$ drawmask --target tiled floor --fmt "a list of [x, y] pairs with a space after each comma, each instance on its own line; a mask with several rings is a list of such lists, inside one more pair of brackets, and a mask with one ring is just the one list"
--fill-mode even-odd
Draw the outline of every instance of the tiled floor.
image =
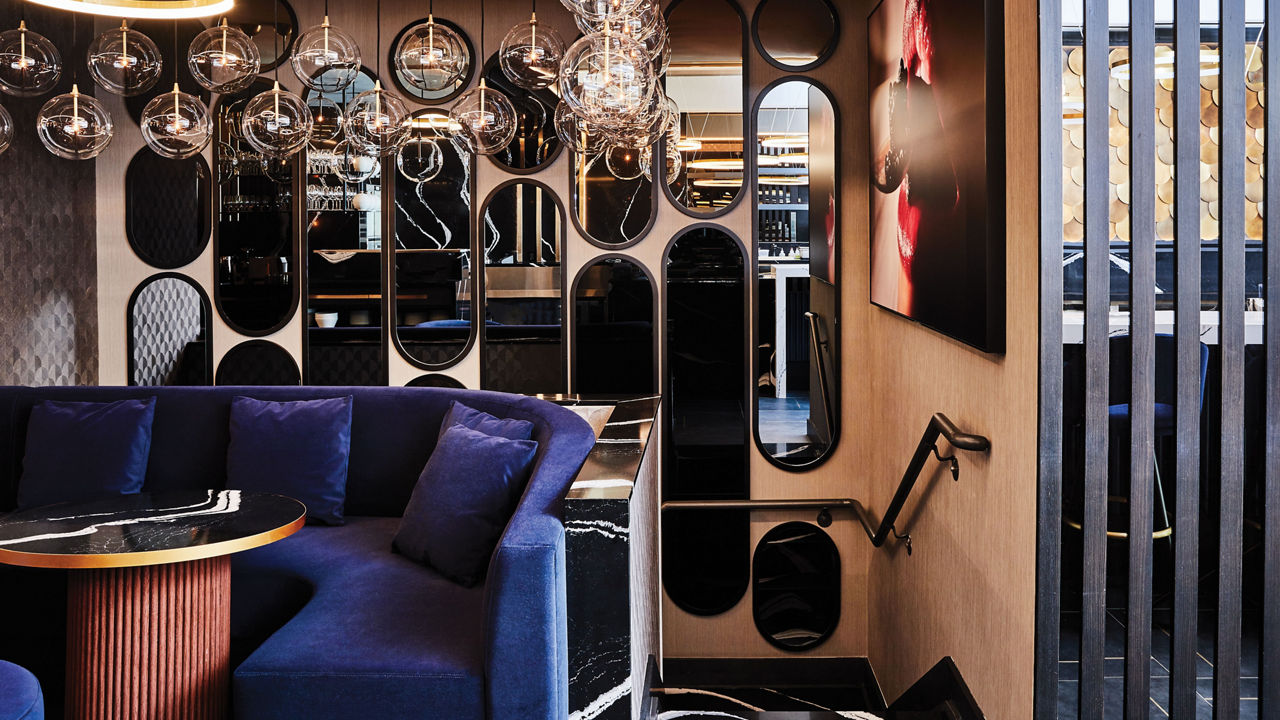
[[[1123, 718], [1125, 637], [1125, 612], [1122, 608], [1107, 611], [1104, 671], [1104, 717], [1110, 720]], [[1157, 609], [1153, 614], [1151, 667], [1150, 718], [1169, 718], [1170, 658], [1172, 646], [1172, 617], [1170, 611]], [[1064, 612], [1062, 617], [1058, 714], [1060, 720], [1078, 718], [1079, 690], [1080, 612]], [[1258, 681], [1260, 614], [1256, 611], [1246, 611], [1242, 616], [1241, 694], [1240, 720], [1256, 720], [1258, 716]], [[1201, 611], [1198, 625], [1197, 690], [1196, 720], [1212, 720], [1213, 710], [1216, 611]]]

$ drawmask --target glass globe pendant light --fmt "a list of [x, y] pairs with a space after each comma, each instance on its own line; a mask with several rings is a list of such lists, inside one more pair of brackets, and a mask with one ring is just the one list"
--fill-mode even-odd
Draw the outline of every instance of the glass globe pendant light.
[[617, 18], [634, 12], [640, 4], [641, 0], [561, 0], [562, 4], [575, 15], [583, 18], [588, 21], [598, 23]]
[[292, 69], [300, 81], [309, 88], [321, 92], [337, 92], [349, 86], [358, 75], [361, 63], [361, 54], [357, 43], [351, 35], [330, 25], [326, 0], [324, 20], [321, 25], [308, 29], [296, 40], [291, 60]]
[[408, 140], [410, 128], [407, 107], [399, 97], [382, 89], [380, 81], [375, 81], [374, 89], [361, 93], [348, 105], [344, 127], [349, 141], [365, 147], [376, 155], [387, 156], [397, 151]]
[[429, 182], [438, 176], [444, 165], [444, 155], [436, 139], [422, 135], [413, 134], [409, 141], [397, 154], [397, 167], [401, 175], [411, 182], [418, 183]]
[[256, 44], [241, 30], [228, 25], [227, 20], [223, 17], [221, 24], [207, 29], [197, 35], [191, 42], [188, 55], [188, 67], [194, 79], [208, 91], [220, 93], [232, 93], [249, 87], [261, 68], [261, 56]]
[[264, 92], [251, 99], [245, 107], [241, 123], [241, 129], [248, 144], [256, 151], [267, 157], [286, 158], [296, 154], [306, 143], [312, 130], [313, 122], [310, 110], [305, 102], [293, 93], [282, 89], [277, 80], [272, 90]]
[[311, 112], [313, 119], [313, 126], [309, 140], [313, 143], [336, 142], [343, 132], [344, 115], [339, 105], [333, 100], [324, 95], [316, 94], [306, 98], [307, 105]]
[[62, 66], [59, 51], [46, 37], [27, 29], [25, 21], [21, 21], [18, 28], [0, 33], [0, 90], [11, 95], [23, 97], [38, 96], [51, 90], [61, 77]]
[[65, 159], [82, 160], [95, 158], [107, 147], [113, 137], [113, 123], [110, 115], [100, 102], [91, 96], [81, 94], [74, 83], [71, 92], [54, 97], [44, 104], [36, 119], [37, 134], [46, 148], [55, 155]]
[[561, 62], [565, 52], [565, 46], [560, 36], [553, 28], [540, 26], [537, 19], [535, 0], [530, 21], [516, 25], [509, 30], [502, 42], [499, 53], [500, 64], [506, 76], [519, 87], [531, 90], [546, 89], [556, 83]]
[[[453, 106], [450, 112], [451, 119], [459, 128], [456, 138], [472, 153], [482, 155], [493, 155], [509, 145], [515, 137], [519, 118], [512, 102], [501, 92], [487, 87], [486, 79], [482, 76], [478, 86], [464, 93]], [[481, 0], [481, 57], [484, 57], [485, 6]]]
[[397, 72], [402, 79], [420, 91], [429, 92], [439, 92], [458, 82], [466, 70], [467, 54], [464, 41], [456, 31], [435, 21], [433, 13], [429, 11], [427, 22], [419, 24], [404, 33], [393, 54]]
[[160, 78], [163, 62], [159, 49], [149, 37], [129, 27], [123, 20], [119, 29], [107, 31], [97, 36], [88, 48], [88, 68], [96, 83], [106, 91], [127, 97], [141, 94], [151, 89]]
[[580, 118], [606, 130], [626, 125], [649, 106], [658, 79], [642, 45], [627, 37], [613, 35], [607, 25], [604, 33], [584, 36], [566, 51], [559, 78], [560, 96]]
[[347, 184], [360, 184], [372, 178], [379, 166], [377, 157], [366, 148], [348, 140], [344, 140], [334, 147], [335, 169], [335, 174]]
[[638, 42], [644, 43], [647, 39], [666, 32], [666, 23], [659, 7], [653, 0], [642, 0], [632, 11], [610, 15], [607, 19], [592, 19], [580, 14], [575, 15], [575, 23], [584, 34], [601, 34], [607, 24], [613, 35], [627, 35]]
[[12, 142], [14, 134], [14, 125], [12, 117], [5, 107], [0, 104], [0, 154], [2, 154], [8, 149]]
[[644, 154], [638, 149], [619, 146], [612, 146], [605, 153], [606, 167], [612, 176], [620, 180], [626, 181], [638, 179], [645, 174], [645, 169], [643, 164]]
[[199, 98], [181, 91], [176, 81], [171, 92], [160, 95], [150, 101], [143, 110], [140, 122], [143, 139], [147, 145], [160, 156], [171, 159], [185, 159], [200, 153], [211, 141], [213, 128], [208, 109]]
[[594, 131], [587, 122], [578, 117], [565, 102], [561, 101], [558, 105], [554, 117], [554, 123], [557, 135], [567, 148], [573, 152], [584, 155], [593, 155], [600, 152], [607, 144], [606, 139], [602, 133]]

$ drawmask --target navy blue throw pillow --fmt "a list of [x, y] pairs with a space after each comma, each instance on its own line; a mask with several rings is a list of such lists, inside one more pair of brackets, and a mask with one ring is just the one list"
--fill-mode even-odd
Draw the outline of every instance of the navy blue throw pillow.
[[534, 427], [532, 422], [516, 419], [504, 419], [475, 409], [454, 400], [441, 425], [441, 436], [454, 425], [460, 425], [487, 435], [514, 440], [531, 440]]
[[332, 525], [343, 525], [350, 447], [353, 397], [287, 402], [262, 401], [246, 397], [236, 397], [232, 399], [227, 464], [227, 488], [280, 494], [300, 501], [306, 506], [308, 521]]
[[472, 587], [484, 579], [489, 560], [515, 508], [532, 466], [538, 445], [533, 440], [509, 440], [455, 425], [445, 431], [418, 480], [393, 543], [394, 548], [406, 557], [433, 568], [446, 577], [466, 587]]
[[151, 444], [155, 397], [105, 403], [46, 401], [36, 404], [31, 411], [18, 496], [18, 508], [23, 509], [64, 502], [80, 502], [142, 492]]

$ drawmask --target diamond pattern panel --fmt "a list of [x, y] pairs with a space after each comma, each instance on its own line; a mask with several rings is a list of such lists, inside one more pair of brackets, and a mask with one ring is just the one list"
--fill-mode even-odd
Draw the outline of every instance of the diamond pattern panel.
[[169, 384], [188, 343], [198, 340], [203, 336], [205, 323], [200, 292], [190, 282], [174, 277], [162, 277], [150, 281], [138, 292], [130, 311], [132, 340], [133, 382], [138, 385], [153, 386]]

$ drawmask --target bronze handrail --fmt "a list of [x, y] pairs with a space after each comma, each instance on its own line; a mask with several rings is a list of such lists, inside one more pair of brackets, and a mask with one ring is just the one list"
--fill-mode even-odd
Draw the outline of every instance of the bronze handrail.
[[823, 351], [824, 346], [829, 344], [820, 337], [819, 315], [811, 311], [806, 311], [805, 316], [809, 322], [812, 350], [817, 366], [820, 391], [823, 401], [827, 426], [826, 430], [832, 438], [836, 432], [836, 418], [833, 405], [833, 399], [830, 395], [828, 370], [826, 360], [826, 355]]
[[959, 481], [959, 460], [953, 455], [943, 456], [937, 448], [937, 439], [942, 436], [953, 448], [971, 452], [988, 452], [991, 445], [989, 439], [980, 435], [961, 432], [943, 413], [936, 413], [925, 430], [883, 519], [878, 523], [874, 522], [861, 502], [852, 498], [751, 500], [700, 500], [670, 501], [662, 503], [661, 510], [723, 510], [727, 509], [774, 510], [819, 509], [818, 524], [827, 528], [831, 523], [830, 510], [851, 510], [860, 522], [873, 546], [882, 548], [890, 534], [905, 543], [908, 555], [912, 552], [911, 533], [898, 534], [895, 524], [931, 453], [938, 461], [948, 463], [954, 480]]

